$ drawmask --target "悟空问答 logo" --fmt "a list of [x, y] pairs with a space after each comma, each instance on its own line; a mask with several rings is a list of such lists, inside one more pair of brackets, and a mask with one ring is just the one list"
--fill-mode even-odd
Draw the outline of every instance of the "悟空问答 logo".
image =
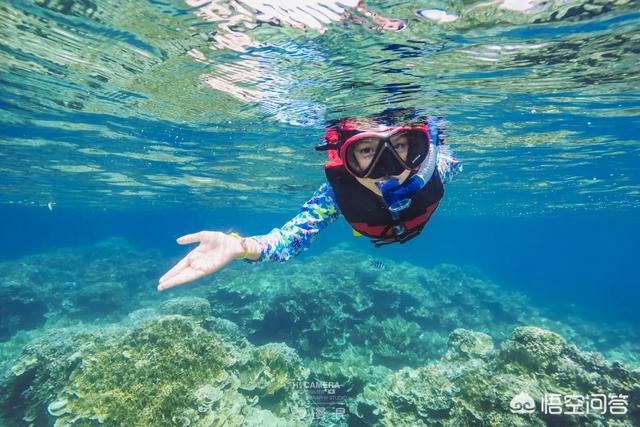
[[510, 408], [512, 413], [526, 414], [535, 412], [535, 401], [530, 395], [525, 392], [521, 392], [514, 397], [510, 402]]

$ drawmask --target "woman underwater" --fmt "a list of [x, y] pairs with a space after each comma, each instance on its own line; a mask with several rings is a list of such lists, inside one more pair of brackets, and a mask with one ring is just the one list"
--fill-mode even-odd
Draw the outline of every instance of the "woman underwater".
[[328, 152], [329, 159], [325, 166], [327, 180], [301, 208], [299, 213], [280, 228], [275, 228], [265, 235], [247, 237], [215, 231], [202, 231], [177, 238], [178, 244], [200, 244], [160, 278], [157, 289], [162, 291], [195, 280], [219, 270], [235, 259], [244, 259], [251, 263], [269, 261], [283, 262], [307, 249], [319, 233], [342, 214], [354, 229], [354, 234], [368, 235], [376, 246], [399, 242], [404, 243], [420, 233], [437, 207], [444, 194], [444, 183], [449, 181], [463, 168], [445, 143], [444, 121], [438, 118], [422, 118], [392, 110], [368, 118], [339, 120], [326, 129], [324, 145], [316, 146], [316, 150]]

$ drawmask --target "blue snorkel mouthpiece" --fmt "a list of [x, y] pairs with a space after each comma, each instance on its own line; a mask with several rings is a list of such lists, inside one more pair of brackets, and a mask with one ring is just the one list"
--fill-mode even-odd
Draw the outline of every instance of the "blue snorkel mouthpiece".
[[415, 193], [403, 185], [401, 186], [397, 178], [392, 177], [392, 178], [377, 182], [376, 183], [382, 194], [383, 199], [389, 210], [392, 214], [397, 213], [409, 207], [411, 203], [411, 195]]
[[[376, 182], [376, 184], [381, 191], [383, 200], [387, 206], [392, 218], [394, 221], [398, 220], [401, 211], [409, 207], [411, 200], [410, 195], [407, 199], [405, 192], [402, 190], [404, 186], [400, 186], [398, 179], [393, 177], [382, 181]], [[406, 228], [401, 223], [393, 226], [394, 232], [398, 237], [406, 232]]]

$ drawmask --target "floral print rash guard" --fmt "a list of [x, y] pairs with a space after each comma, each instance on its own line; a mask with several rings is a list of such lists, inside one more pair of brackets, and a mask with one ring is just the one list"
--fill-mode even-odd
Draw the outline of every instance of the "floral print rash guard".
[[[284, 262], [297, 255], [308, 248], [322, 230], [339, 218], [340, 212], [333, 189], [329, 183], [325, 182], [316, 190], [311, 198], [302, 205], [299, 213], [280, 228], [274, 228], [268, 234], [250, 237], [257, 242], [261, 250], [258, 260], [245, 260], [251, 263], [267, 261]], [[450, 182], [456, 174], [462, 171], [462, 164], [453, 154], [447, 145], [439, 145], [437, 169], [444, 184]]]

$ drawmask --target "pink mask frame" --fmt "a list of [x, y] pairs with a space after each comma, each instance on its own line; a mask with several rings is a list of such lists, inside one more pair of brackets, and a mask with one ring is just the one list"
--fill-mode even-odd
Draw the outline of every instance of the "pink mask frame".
[[[387, 129], [383, 131], [364, 131], [352, 136], [339, 145], [338, 153], [344, 164], [347, 171], [352, 175], [359, 178], [367, 178], [372, 173], [381, 157], [383, 150], [388, 149], [394, 155], [397, 160], [406, 170], [410, 170], [414, 172], [418, 171], [422, 162], [426, 156], [431, 140], [427, 124], [415, 126], [400, 126]], [[423, 153], [419, 153], [412, 161], [407, 162], [399, 155], [390, 143], [390, 138], [398, 133], [406, 131], [416, 131], [416, 130], [424, 132], [427, 150]], [[372, 161], [362, 173], [353, 171], [351, 168], [347, 159], [347, 150], [353, 144], [365, 138], [379, 138], [382, 142], [377, 147]], [[346, 127], [343, 129], [348, 131], [356, 129]], [[422, 160], [416, 163], [416, 159], [423, 157]]]

